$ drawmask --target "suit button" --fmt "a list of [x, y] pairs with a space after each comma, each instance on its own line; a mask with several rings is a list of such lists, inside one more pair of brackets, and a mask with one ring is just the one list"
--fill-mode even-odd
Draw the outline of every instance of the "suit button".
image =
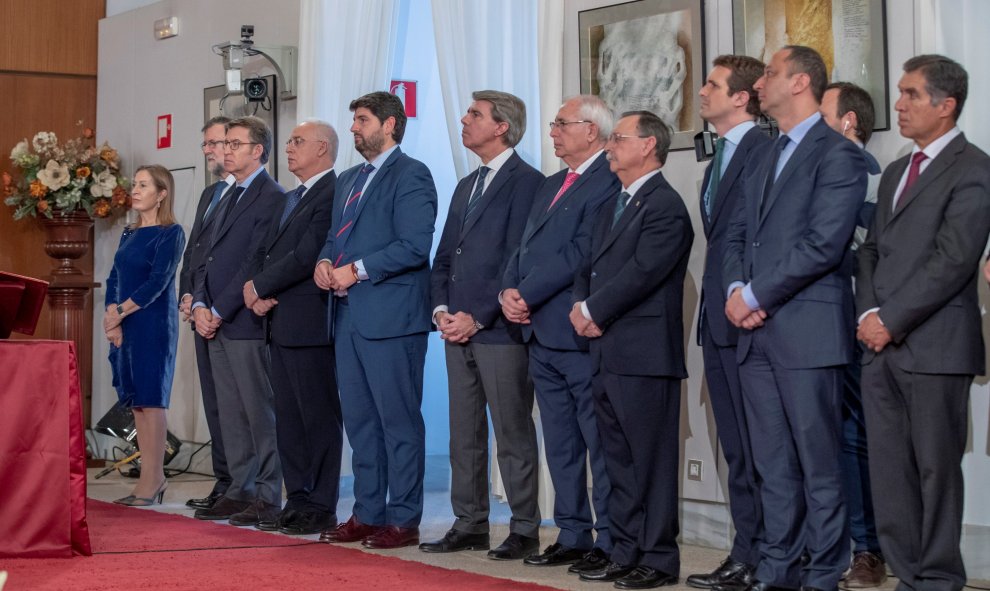
[[753, 247], [759, 247], [760, 245], [761, 244], [757, 241], [756, 241], [754, 242], [753, 243]]
[[451, 280], [452, 282], [456, 281], [456, 275], [451, 275]]
[[591, 278], [596, 278], [597, 276], [597, 272], [593, 271], [591, 273]]
[[212, 262], [213, 261], [213, 257], [211, 256], [209, 257], [208, 258], [208, 262]]
[[200, 245], [201, 244], [197, 242], [194, 246], [195, 247], [199, 247]]
[[461, 248], [457, 248], [455, 252], [458, 254], [458, 255], [462, 253], [462, 252]]

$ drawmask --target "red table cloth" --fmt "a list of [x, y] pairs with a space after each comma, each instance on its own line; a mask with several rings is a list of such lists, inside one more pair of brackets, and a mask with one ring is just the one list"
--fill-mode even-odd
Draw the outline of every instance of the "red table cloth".
[[67, 341], [0, 341], [0, 557], [70, 557], [75, 554], [92, 554], [86, 518], [86, 477], [85, 448], [79, 379], [74, 343]]

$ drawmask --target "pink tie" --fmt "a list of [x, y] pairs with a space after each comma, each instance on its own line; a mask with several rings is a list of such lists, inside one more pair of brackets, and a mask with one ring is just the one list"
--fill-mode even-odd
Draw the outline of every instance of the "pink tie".
[[929, 157], [923, 152], [919, 151], [913, 155], [907, 178], [903, 189], [898, 197], [893, 209], [896, 211], [906, 193], [916, 181], [920, 174], [921, 163]]
[[568, 172], [565, 177], [565, 179], [561, 187], [548, 208], [548, 212], [556, 203], [572, 184], [577, 180], [580, 175], [575, 172]]

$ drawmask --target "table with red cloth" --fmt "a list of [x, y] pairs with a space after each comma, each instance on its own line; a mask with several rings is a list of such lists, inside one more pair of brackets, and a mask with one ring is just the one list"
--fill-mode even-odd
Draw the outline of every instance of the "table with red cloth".
[[0, 341], [0, 557], [70, 557], [76, 554], [88, 555], [92, 554], [86, 518], [86, 466], [79, 377], [74, 343], [67, 341]]

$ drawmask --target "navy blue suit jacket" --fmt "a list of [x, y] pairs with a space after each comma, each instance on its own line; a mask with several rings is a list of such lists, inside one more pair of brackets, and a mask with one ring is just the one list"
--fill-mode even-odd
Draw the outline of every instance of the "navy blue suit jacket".
[[[707, 327], [715, 344], [722, 347], [735, 346], [738, 339], [738, 329], [729, 322], [725, 314], [726, 293], [723, 288], [722, 263], [725, 255], [727, 232], [734, 213], [743, 197], [744, 186], [747, 176], [766, 152], [771, 139], [757, 126], [752, 128], [743, 136], [725, 170], [713, 200], [711, 221], [705, 213], [704, 195], [708, 187], [714, 161], [710, 162], [706, 169], [699, 202], [704, 233], [707, 241], [705, 265], [702, 281], [701, 310], [699, 317], [699, 329], [702, 323]], [[700, 329], [698, 335], [700, 345], [701, 333]]]
[[502, 314], [498, 299], [504, 272], [511, 253], [517, 248], [533, 202], [535, 192], [544, 179], [542, 174], [513, 153], [491, 181], [469, 219], [465, 221], [465, 212], [478, 175], [477, 170], [462, 179], [455, 189], [431, 273], [432, 309], [445, 304], [451, 314], [462, 311], [468, 313], [485, 327], [470, 339], [474, 342], [489, 344], [505, 344], [522, 341], [519, 326], [508, 322]]
[[[228, 339], [263, 339], [262, 319], [244, 306], [243, 286], [250, 277], [251, 255], [259, 248], [276, 212], [282, 211], [285, 197], [282, 189], [263, 169], [222, 221], [222, 226], [211, 236], [204, 234], [203, 239], [212, 239], [209, 249], [196, 272], [197, 283], [195, 288], [193, 302], [203, 302], [209, 307], [215, 308], [223, 320], [221, 328]], [[223, 214], [222, 208], [215, 214], [216, 220], [209, 228], [210, 233]]]
[[[348, 289], [348, 302], [355, 319], [355, 329], [363, 338], [378, 339], [428, 332], [431, 327], [429, 300], [430, 282], [429, 258], [437, 210], [437, 196], [434, 182], [427, 167], [396, 148], [367, 185], [357, 205], [357, 216], [344, 249], [345, 257], [341, 262], [342, 266], [358, 260], [362, 261], [370, 280], [357, 282]], [[335, 236], [345, 204], [362, 164], [351, 168], [339, 175], [330, 228], [318, 260], [333, 260]]]
[[[843, 365], [852, 361], [854, 343], [851, 288], [852, 254], [849, 248], [867, 186], [866, 162], [861, 149], [831, 129], [821, 119], [812, 127], [786, 163], [761, 207], [765, 184], [769, 176], [773, 150], [769, 150], [746, 181], [744, 200], [740, 203], [729, 230], [726, 253], [723, 263], [723, 293], [734, 281], [751, 282], [753, 293], [768, 317], [760, 330], [767, 331], [774, 346], [770, 356], [787, 369], [817, 368]], [[741, 330], [738, 344], [738, 361], [743, 362], [748, 353], [753, 331]]]
[[266, 334], [275, 343], [285, 346], [316, 346], [329, 344], [329, 336], [326, 330], [329, 294], [317, 286], [313, 279], [313, 270], [329, 229], [336, 183], [336, 173], [330, 171], [309, 188], [284, 223], [280, 224], [285, 206], [278, 207], [269, 230], [256, 254], [251, 273], [257, 293], [262, 298], [276, 297], [278, 304], [264, 317], [267, 324]]
[[591, 254], [583, 263], [575, 279], [573, 301], [585, 301], [592, 318], [603, 332], [602, 336], [590, 341], [590, 350], [596, 364], [615, 374], [623, 375], [686, 378], [683, 331], [683, 303], [684, 281], [694, 235], [691, 221], [683, 200], [659, 172], [647, 181], [632, 198], [613, 228], [614, 205], [621, 191], [615, 190], [599, 213], [592, 239]]
[[507, 263], [502, 288], [517, 288], [530, 310], [531, 324], [522, 325], [524, 338], [528, 341], [535, 334], [541, 345], [560, 350], [588, 350], [587, 339], [576, 334], [569, 320], [572, 301], [571, 292], [575, 275], [584, 259], [590, 254], [592, 232], [601, 204], [617, 193], [620, 185], [603, 152], [561, 197], [552, 209], [547, 209], [565, 180], [567, 170], [563, 170], [547, 178], [537, 193], [519, 247]]

